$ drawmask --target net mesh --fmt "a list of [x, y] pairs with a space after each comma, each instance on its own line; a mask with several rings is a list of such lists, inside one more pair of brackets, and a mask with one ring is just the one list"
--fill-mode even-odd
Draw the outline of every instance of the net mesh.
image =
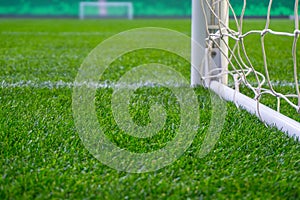
[[[295, 0], [294, 7], [294, 16], [290, 17], [294, 20], [293, 30], [289, 31], [272, 30], [271, 22], [272, 0], [269, 0], [269, 4], [263, 28], [256, 30], [248, 30], [244, 31], [245, 20], [244, 20], [247, 4], [246, 0], [243, 1], [243, 8], [241, 12], [237, 14], [228, 0], [202, 0], [202, 8], [206, 18], [207, 36], [206, 40], [208, 51], [212, 52], [214, 48], [219, 49], [228, 64], [228, 70], [225, 66], [219, 74], [215, 75], [215, 69], [210, 71], [203, 79], [209, 79], [216, 78], [221, 76], [228, 75], [232, 81], [228, 83], [238, 92], [244, 87], [251, 91], [255, 100], [259, 103], [264, 95], [272, 95], [275, 99], [277, 111], [280, 111], [283, 100], [286, 102], [299, 113], [300, 111], [300, 95], [297, 64], [297, 43], [300, 33], [299, 29], [298, 8], [298, 0]], [[289, 60], [288, 64], [293, 65], [285, 68], [290, 70], [288, 73], [293, 74], [291, 78], [292, 91], [285, 92], [276, 87], [276, 82], [270, 74], [276, 65], [276, 57], [270, 55], [268, 49], [272, 49], [266, 40], [267, 36], [275, 40], [278, 38], [289, 38], [291, 41], [291, 46], [287, 45], [283, 46], [287, 51], [285, 60]], [[252, 50], [259, 54], [260, 59], [259, 63], [249, 55], [249, 50], [247, 42], [247, 38], [253, 36], [259, 38], [256, 46], [252, 45]], [[230, 27], [223, 16], [228, 16], [228, 12], [232, 13], [232, 19]], [[225, 6], [227, 14], [222, 13], [221, 7]], [[223, 44], [226, 48], [222, 47]], [[228, 39], [230, 40], [228, 44]]]

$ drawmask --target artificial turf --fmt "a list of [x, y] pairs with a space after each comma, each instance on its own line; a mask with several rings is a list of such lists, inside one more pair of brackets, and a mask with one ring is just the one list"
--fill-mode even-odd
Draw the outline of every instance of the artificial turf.
[[[300, 142], [275, 129], [267, 127], [255, 117], [242, 110], [237, 109], [233, 104], [228, 103], [226, 119], [219, 139], [210, 153], [204, 157], [199, 157], [199, 150], [209, 127], [212, 107], [209, 93], [201, 87], [194, 89], [198, 102], [200, 119], [198, 131], [191, 145], [180, 158], [172, 164], [153, 172], [143, 173], [129, 173], [115, 170], [99, 162], [85, 147], [79, 136], [73, 117], [72, 102], [73, 82], [81, 64], [92, 49], [102, 41], [119, 32], [133, 28], [154, 26], [172, 29], [190, 35], [190, 20], [91, 20], [81, 21], [77, 20], [1, 19], [0, 24], [0, 148], [0, 199], [166, 199], [300, 199]], [[162, 130], [153, 138], [143, 139], [134, 138], [123, 133], [114, 121], [110, 104], [113, 88], [98, 88], [96, 96], [96, 110], [99, 121], [107, 136], [115, 145], [136, 152], [145, 152], [154, 151], [165, 146], [167, 142], [173, 139], [180, 124], [180, 107], [171, 91], [163, 87], [149, 87], [144, 86], [136, 91], [130, 103], [129, 109], [134, 122], [142, 126], [150, 122], [149, 109], [154, 102], [158, 102], [166, 108], [167, 121]], [[190, 69], [188, 63], [164, 52], [153, 49], [130, 53], [115, 61], [105, 75], [104, 80], [116, 79], [133, 67], [146, 61], [158, 59], [164, 64], [174, 67], [178, 71], [188, 80]], [[267, 41], [269, 48], [269, 57], [277, 60], [278, 68], [273, 67], [271, 77], [276, 80], [291, 82], [291, 76], [284, 69], [290, 61], [280, 57], [283, 44], [287, 48], [291, 49], [289, 41], [272, 40]], [[287, 30], [292, 29], [292, 22], [285, 20], [273, 20], [272, 27]], [[260, 59], [257, 43], [250, 40], [245, 42], [254, 58]], [[264, 22], [259, 20], [247, 21], [249, 29], [264, 27]], [[292, 114], [292, 118], [299, 119], [297, 114]], [[287, 86], [282, 86], [283, 90], [289, 91]]]

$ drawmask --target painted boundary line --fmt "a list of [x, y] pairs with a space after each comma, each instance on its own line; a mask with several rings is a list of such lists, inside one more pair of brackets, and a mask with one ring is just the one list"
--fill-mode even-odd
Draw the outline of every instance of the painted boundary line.
[[[49, 89], [57, 89], [64, 88], [71, 89], [75, 87], [80, 87], [85, 86], [89, 88], [126, 88], [131, 89], [129, 88], [150, 87], [157, 87], [159, 86], [150, 82], [143, 82], [132, 84], [124, 84], [109, 82], [86, 82], [88, 81], [82, 82], [72, 82], [58, 81], [54, 82], [50, 81], [38, 82], [30, 81], [23, 81], [15, 82], [13, 83], [4, 80], [0, 82], [0, 88], [4, 89], [5, 88], [28, 88]], [[165, 86], [176, 87], [174, 88], [187, 87], [191, 87], [188, 85], [184, 85], [173, 82], [167, 82], [166, 81]]]
[[117, 32], [27, 32], [9, 31], [2, 31], [4, 32], [0, 32], [0, 34], [5, 35], [14, 35], [18, 36], [22, 35], [27, 36], [63, 36], [89, 36], [96, 35], [94, 36], [112, 35], [119, 33]]
[[[19, 36], [57, 36], [108, 36], [117, 34], [120, 32], [101, 32], [97, 31], [87, 32], [44, 32], [40, 31], [36, 32], [24, 31], [2, 31], [4, 32], [0, 32], [0, 34], [4, 35]], [[188, 32], [182, 32], [182, 33], [187, 35], [191, 33]]]
[[[156, 87], [159, 86], [149, 82], [143, 82], [130, 85], [126, 84], [119, 84], [111, 82], [86, 82], [88, 81], [77, 83], [79, 82], [68, 82], [60, 80], [58, 81], [46, 81], [40, 82], [29, 80], [23, 80], [15, 82], [11, 82], [3, 80], [0, 83], [0, 88], [4, 89], [5, 88], [27, 88], [25, 87], [33, 88], [37, 88], [41, 89], [45, 88], [52, 89], [67, 88], [71, 89], [75, 87], [79, 87], [86, 86], [90, 88], [127, 88], [148, 87]], [[295, 87], [295, 83], [282, 81], [282, 82], [277, 81], [272, 83], [273, 86], [286, 87]], [[165, 86], [176, 87], [189, 87], [189, 85], [181, 85], [177, 83], [173, 82], [167, 82], [163, 84], [167, 85]]]

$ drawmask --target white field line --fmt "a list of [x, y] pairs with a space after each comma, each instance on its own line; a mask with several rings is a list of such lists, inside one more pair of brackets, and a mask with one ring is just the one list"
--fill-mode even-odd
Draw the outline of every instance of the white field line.
[[[0, 83], [0, 88], [4, 89], [5, 88], [34, 88], [41, 89], [46, 88], [51, 89], [56, 88], [54, 89], [64, 88], [71, 89], [75, 87], [80, 87], [84, 86], [90, 88], [129, 88], [150, 87], [154, 87], [158, 85], [150, 82], [143, 82], [131, 84], [127, 84], [107, 82], [103, 83], [95, 82], [66, 82], [61, 80], [59, 81], [46, 81], [40, 82], [29, 80], [25, 81], [25, 80], [15, 82], [11, 82], [3, 80]], [[273, 86], [286, 87], [295, 87], [295, 83], [282, 81], [284, 82], [277, 82], [279, 81], [271, 83]], [[164, 86], [175, 87], [189, 87], [189, 85], [185, 85], [179, 84], [175, 82], [167, 82], [162, 84], [166, 85]]]
[[4, 35], [8, 35], [25, 36], [94, 36], [92, 35], [96, 36], [111, 35], [117, 34], [117, 32], [32, 32], [34, 31], [30, 32], [31, 31], [25, 32], [7, 31], [2, 31], [4, 32], [0, 32], [0, 34]]
[[[140, 82], [132, 84], [122, 83], [114, 83], [108, 82], [104, 83], [94, 82], [72, 82], [58, 81], [54, 82], [52, 81], [36, 82], [32, 81], [28, 81], [8, 82], [4, 80], [0, 82], [0, 88], [4, 89], [5, 88], [27, 88], [48, 89], [62, 89], [66, 88], [67, 89], [71, 89], [75, 87], [99, 88], [128, 88], [151, 87], [155, 87], [159, 85], [149, 82]], [[166, 86], [178, 88], [183, 87], [189, 87], [189, 85], [186, 85], [180, 84], [173, 82], [165, 82], [167, 83], [162, 83]]]
[[[35, 62], [42, 59], [44, 60], [49, 59], [47, 60], [51, 60], [55, 58], [64, 59], [82, 59], [86, 58], [80, 55], [76, 55], [75, 53], [67, 53], [55, 54], [51, 54], [51, 56], [47, 57], [45, 57], [45, 54], [39, 54], [29, 55], [25, 53], [23, 54], [19, 53], [18, 55], [14, 56], [0, 55], [0, 59], [7, 61], [22, 61], [25, 59], [29, 60], [28, 61], [28, 63], [33, 62]], [[12, 52], [15, 50], [15, 48], [9, 50]], [[38, 52], [40, 53], [37, 49], [36, 51], [32, 51], [34, 52]], [[81, 52], [79, 53], [82, 53], [82, 49]]]
[[[271, 81], [272, 86], [279, 87], [294, 87], [296, 86], [295, 82], [279, 81]], [[257, 86], [257, 83], [255, 83], [249, 82], [249, 84], [253, 86]], [[229, 85], [229, 87], [234, 87], [234, 85], [235, 84], [231, 83], [227, 85]], [[244, 84], [239, 85], [241, 86]], [[265, 83], [264, 87], [266, 85]], [[299, 83], [300, 85], [300, 82]]]
[[[98, 31], [86, 32], [45, 32], [37, 31], [39, 32], [29, 31], [2, 31], [4, 32], [0, 32], [0, 34], [4, 35], [17, 36], [107, 36], [114, 35], [119, 33], [121, 32], [102, 32]], [[191, 33], [187, 32], [181, 32], [184, 34], [188, 35]]]

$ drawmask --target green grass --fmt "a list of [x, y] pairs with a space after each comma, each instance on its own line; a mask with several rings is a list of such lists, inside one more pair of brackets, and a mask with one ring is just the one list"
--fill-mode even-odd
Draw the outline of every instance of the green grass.
[[[226, 121], [219, 139], [214, 148], [205, 158], [199, 158], [198, 153], [207, 130], [211, 116], [211, 105], [209, 93], [201, 88], [195, 89], [199, 105], [200, 127], [192, 144], [183, 155], [173, 164], [154, 172], [139, 174], [120, 172], [106, 166], [94, 158], [83, 145], [75, 126], [72, 110], [72, 87], [58, 87], [50, 88], [48, 82], [55, 83], [61, 80], [65, 82], [73, 82], [81, 64], [90, 51], [102, 41], [119, 32], [133, 28], [151, 26], [170, 28], [190, 35], [190, 20], [136, 20], [132, 21], [112, 20], [89, 20], [85, 21], [71, 20], [23, 20], [19, 19], [7, 20], [1, 19], [0, 24], [0, 80], [10, 83], [16, 83], [22, 81], [30, 81], [40, 86], [4, 87], [0, 88], [0, 199], [147, 199], [296, 199], [300, 199], [300, 143], [277, 130], [268, 128], [255, 117], [242, 110], [237, 109], [233, 104], [228, 103]], [[153, 102], [159, 102], [166, 108], [167, 120], [163, 130], [154, 137], [147, 139], [137, 139], [122, 133], [113, 119], [110, 104], [112, 89], [98, 89], [96, 97], [97, 114], [100, 124], [105, 128], [107, 137], [117, 145], [135, 152], [149, 152], [163, 147], [168, 141], [173, 139], [180, 120], [180, 109], [174, 95], [166, 88], [151, 88], [143, 87], [136, 91], [131, 101], [130, 112], [134, 121], [141, 126], [149, 123], [149, 108]], [[189, 64], [165, 52], [150, 50], [131, 53], [112, 63], [110, 70], [105, 73], [105, 79], [113, 81], [137, 64], [157, 59], [181, 72], [185, 78], [189, 79]], [[283, 73], [284, 59], [278, 61], [279, 68], [274, 68], [273, 77], [290, 82], [289, 76]], [[290, 21], [279, 21], [272, 24], [275, 28], [291, 29]], [[263, 21], [248, 21], [248, 27], [263, 27]], [[271, 39], [270, 46], [278, 49], [282, 43]], [[278, 58], [277, 50], [269, 57]], [[253, 46], [253, 54], [258, 53]], [[125, 67], [120, 70], [120, 64]], [[249, 40], [249, 45], [254, 43]]]

